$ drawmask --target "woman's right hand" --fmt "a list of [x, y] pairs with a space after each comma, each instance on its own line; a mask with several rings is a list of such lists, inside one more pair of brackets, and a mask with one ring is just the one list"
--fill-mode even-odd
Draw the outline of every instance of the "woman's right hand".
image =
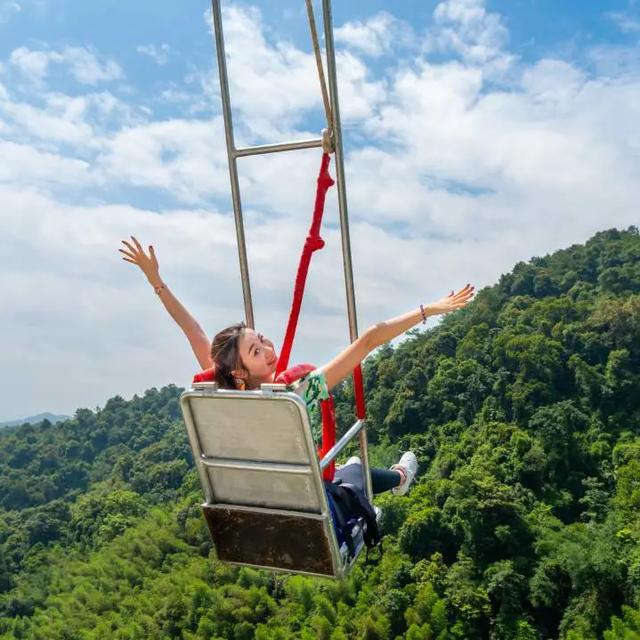
[[162, 281], [159, 271], [159, 265], [152, 244], [148, 248], [148, 256], [145, 252], [143, 248], [135, 237], [131, 236], [132, 243], [124, 240], [121, 242], [125, 245], [126, 249], [120, 248], [119, 252], [123, 254], [123, 260], [136, 265], [142, 270], [151, 285], [155, 288], [162, 286]]

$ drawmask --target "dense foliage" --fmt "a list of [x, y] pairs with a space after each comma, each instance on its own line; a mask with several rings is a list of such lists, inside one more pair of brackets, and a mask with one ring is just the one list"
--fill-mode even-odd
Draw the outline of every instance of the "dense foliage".
[[[179, 388], [152, 390], [127, 402], [116, 396], [98, 411], [79, 410], [74, 418], [55, 426], [45, 422], [0, 432], [0, 638], [74, 639], [135, 638], [329, 639], [364, 638], [542, 640], [640, 639], [640, 235], [636, 228], [599, 233], [587, 243], [518, 265], [495, 286], [481, 291], [469, 308], [445, 319], [435, 330], [414, 334], [397, 348], [385, 347], [364, 364], [374, 462], [388, 464], [400, 449], [411, 447], [421, 459], [421, 479], [407, 497], [382, 496], [379, 501], [385, 513], [385, 553], [373, 564], [360, 563], [350, 578], [342, 583], [278, 575], [218, 565], [199, 511], [200, 493], [178, 407]], [[350, 386], [338, 392], [338, 412], [344, 423], [350, 421]]]

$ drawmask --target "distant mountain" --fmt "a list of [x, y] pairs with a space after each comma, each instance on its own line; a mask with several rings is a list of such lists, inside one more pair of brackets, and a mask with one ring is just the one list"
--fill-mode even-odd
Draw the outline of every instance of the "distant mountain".
[[26, 423], [37, 424], [46, 419], [47, 420], [54, 424], [61, 421], [69, 419], [71, 416], [63, 415], [58, 415], [47, 412], [41, 413], [34, 416], [26, 417], [22, 419], [0, 422], [0, 428], [5, 427], [19, 426]]

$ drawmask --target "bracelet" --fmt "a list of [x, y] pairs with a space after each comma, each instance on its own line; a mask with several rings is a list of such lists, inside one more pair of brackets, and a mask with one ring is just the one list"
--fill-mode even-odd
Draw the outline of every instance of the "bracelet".
[[156, 294], [156, 295], [160, 295], [162, 291], [166, 289], [166, 285], [164, 283], [155, 288], [154, 286], [154, 290]]
[[422, 317], [422, 323], [425, 324], [426, 324], [427, 320], [427, 316], [426, 315], [425, 310], [422, 304], [420, 304], [420, 309]]

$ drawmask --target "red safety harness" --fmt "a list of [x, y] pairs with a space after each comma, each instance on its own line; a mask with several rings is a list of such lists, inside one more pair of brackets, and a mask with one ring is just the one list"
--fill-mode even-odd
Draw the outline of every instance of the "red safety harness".
[[[296, 275], [292, 304], [284, 340], [276, 367], [274, 382], [279, 383], [291, 384], [316, 368], [311, 365], [302, 364], [287, 368], [294, 340], [305, 288], [306, 280], [313, 252], [322, 249], [325, 243], [321, 237], [320, 232], [327, 191], [334, 183], [329, 171], [330, 155], [324, 152], [317, 181], [317, 187], [312, 222], [307, 235]], [[322, 421], [322, 445], [318, 453], [321, 458], [335, 445], [336, 431], [335, 413], [333, 397], [320, 402]], [[364, 419], [366, 414], [361, 366], [359, 364], [353, 372], [354, 393], [356, 406], [356, 414], [359, 419]], [[215, 380], [215, 369], [211, 368], [194, 375], [193, 382], [207, 382]], [[332, 481], [335, 467], [333, 462], [324, 472], [324, 479]]]

